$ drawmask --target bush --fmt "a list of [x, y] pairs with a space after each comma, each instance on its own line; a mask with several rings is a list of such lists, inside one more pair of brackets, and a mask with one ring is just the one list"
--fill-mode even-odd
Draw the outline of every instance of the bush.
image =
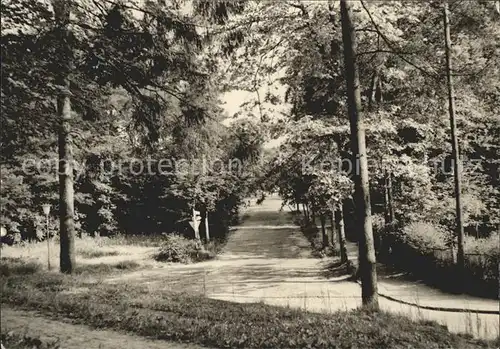
[[393, 227], [386, 227], [381, 234], [382, 242], [379, 248], [379, 256], [402, 270], [409, 272], [429, 283], [452, 292], [466, 292], [477, 295], [496, 298], [498, 290], [500, 251], [498, 247], [500, 237], [496, 234], [487, 239], [476, 239], [472, 237], [465, 237], [465, 270], [461, 271], [456, 268], [456, 248], [453, 252], [449, 246], [453, 234], [440, 227], [424, 222], [414, 222], [403, 228]]
[[498, 285], [500, 257], [500, 235], [496, 233], [487, 238], [482, 238], [478, 239], [470, 236], [466, 236], [464, 244], [465, 252], [465, 262], [467, 270], [471, 277], [480, 279], [488, 283], [494, 288]]
[[20, 233], [10, 233], [6, 235], [1, 237], [1, 244], [5, 244], [11, 246], [15, 244], [19, 244], [21, 242], [22, 238]]
[[373, 230], [375, 233], [380, 232], [384, 229], [385, 224], [385, 220], [383, 215], [381, 214], [373, 214], [372, 217], [372, 224]]
[[402, 229], [402, 240], [411, 247], [419, 251], [426, 252], [436, 249], [445, 249], [449, 238], [444, 229], [429, 223], [423, 222], [413, 222]]
[[155, 260], [163, 262], [185, 263], [198, 262], [211, 259], [215, 257], [215, 254], [206, 250], [200, 242], [195, 240], [191, 240], [177, 234], [165, 234], [165, 240], [160, 248], [160, 250], [155, 256]]
[[477, 238], [470, 236], [465, 236], [465, 250], [466, 254], [479, 254], [495, 256], [500, 256], [500, 233], [495, 233], [486, 238]]

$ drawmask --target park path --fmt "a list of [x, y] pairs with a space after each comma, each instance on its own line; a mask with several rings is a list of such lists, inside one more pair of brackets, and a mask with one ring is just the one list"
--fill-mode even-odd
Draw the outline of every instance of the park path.
[[68, 322], [50, 319], [45, 316], [40, 315], [33, 311], [26, 311], [18, 309], [13, 309], [2, 304], [1, 315], [1, 329], [3, 334], [7, 334], [11, 331], [17, 335], [27, 335], [33, 338], [38, 338], [44, 343], [51, 343], [58, 341], [61, 348], [68, 349], [124, 349], [202, 349], [202, 347], [194, 345], [169, 342], [161, 340], [154, 340], [130, 334], [125, 334], [113, 331], [96, 329], [79, 324], [72, 324]]
[[[176, 290], [181, 289], [201, 293], [211, 298], [237, 302], [262, 302], [274, 305], [296, 307], [315, 312], [330, 312], [353, 309], [361, 305], [361, 290], [358, 284], [348, 280], [348, 276], [331, 268], [333, 260], [313, 258], [309, 242], [293, 223], [290, 213], [287, 209], [280, 210], [282, 201], [277, 197], [269, 197], [261, 205], [251, 204], [244, 212], [242, 224], [232, 232], [222, 254], [216, 260], [190, 265], [169, 265], [162, 268], [136, 271], [108, 281], [113, 282], [130, 282], [134, 280], [151, 285], [152, 290], [158, 287]], [[407, 280], [397, 275], [380, 273], [379, 282], [379, 293], [406, 302], [430, 306], [488, 310], [499, 311], [499, 302], [467, 296], [450, 295], [424, 285], [415, 281]], [[445, 325], [453, 332], [468, 333], [480, 338], [496, 338], [499, 334], [499, 315], [449, 312], [423, 309], [380, 297], [380, 305], [383, 310], [406, 315], [414, 319], [424, 319], [433, 320]], [[349, 257], [353, 259], [357, 257], [357, 246], [349, 242], [348, 249]]]

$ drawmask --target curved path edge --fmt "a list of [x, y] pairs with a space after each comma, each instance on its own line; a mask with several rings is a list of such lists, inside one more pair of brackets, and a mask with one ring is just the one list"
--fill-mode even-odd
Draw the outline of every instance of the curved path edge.
[[[443, 307], [424, 305], [399, 299], [395, 297], [382, 293], [378, 292], [379, 296], [388, 300], [402, 304], [415, 307], [421, 309], [437, 311], [457, 313], [472, 313], [477, 314], [496, 315], [500, 315], [500, 304], [499, 306], [499, 310], [493, 310], [477, 309], [465, 308]], [[361, 286], [361, 283], [358, 279], [357, 284]]]

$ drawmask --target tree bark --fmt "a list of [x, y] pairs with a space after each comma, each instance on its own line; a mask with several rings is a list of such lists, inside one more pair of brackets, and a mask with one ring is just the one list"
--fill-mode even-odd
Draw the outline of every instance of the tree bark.
[[454, 170], [454, 187], [456, 203], [456, 232], [458, 239], [457, 264], [460, 274], [463, 270], [464, 266], [464, 238], [463, 215], [461, 193], [462, 195], [461, 172], [461, 163], [457, 132], [455, 112], [455, 96], [452, 65], [451, 52], [452, 47], [450, 30], [449, 9], [448, 2], [445, 1], [443, 10], [444, 18], [446, 53], [446, 68], [448, 91], [449, 113], [451, 129], [452, 155]]
[[59, 52], [59, 70], [57, 78], [57, 83], [62, 90], [57, 98], [57, 110], [60, 122], [58, 142], [59, 152], [59, 203], [60, 225], [60, 272], [71, 274], [75, 267], [75, 245], [74, 204], [73, 169], [73, 159], [71, 129], [71, 116], [70, 83], [69, 77], [72, 67], [72, 50], [69, 42], [71, 35], [69, 27], [70, 13], [70, 4], [63, 0], [53, 0], [53, 5], [55, 14], [56, 28], [60, 47]]
[[330, 246], [332, 246], [336, 251], [337, 247], [336, 228], [335, 215], [335, 208], [332, 208], [331, 214], [330, 217], [331, 224], [330, 235]]
[[344, 263], [348, 261], [347, 249], [346, 244], [345, 229], [343, 210], [342, 206], [341, 205], [337, 211], [335, 211], [335, 217], [336, 225], [338, 232], [339, 243], [341, 262]]
[[379, 86], [379, 73], [378, 68], [374, 73], [372, 78], [370, 91], [369, 93], [369, 97], [368, 110], [372, 111], [373, 110], [376, 99], [377, 94], [377, 90]]
[[389, 213], [390, 223], [393, 223], [395, 221], [394, 204], [393, 206], [394, 201], [393, 196], [393, 183], [392, 181], [393, 175], [391, 171], [388, 175], [388, 205]]
[[392, 173], [386, 170], [384, 176], [384, 181], [385, 203], [385, 224], [389, 224], [393, 223], [395, 219], [394, 215], [393, 204], [392, 181]]
[[329, 246], [329, 242], [328, 235], [326, 229], [326, 218], [324, 214], [322, 212], [320, 215], [320, 219], [322, 235], [322, 240], [323, 248], [327, 248]]
[[351, 133], [351, 146], [354, 161], [359, 161], [359, 170], [354, 173], [356, 217], [360, 225], [358, 230], [362, 233], [359, 240], [359, 265], [362, 293], [362, 302], [364, 307], [376, 310], [379, 308], [378, 299], [376, 261], [372, 225], [370, 201], [369, 182], [364, 122], [361, 104], [360, 84], [356, 59], [356, 37], [352, 20], [351, 0], [341, 0], [341, 15], [345, 70]]

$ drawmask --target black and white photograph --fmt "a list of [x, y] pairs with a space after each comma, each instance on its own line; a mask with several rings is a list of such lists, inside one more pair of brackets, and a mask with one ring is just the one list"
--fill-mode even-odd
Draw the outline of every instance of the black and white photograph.
[[1, 349], [500, 349], [500, 0], [1, 0], [0, 211]]

